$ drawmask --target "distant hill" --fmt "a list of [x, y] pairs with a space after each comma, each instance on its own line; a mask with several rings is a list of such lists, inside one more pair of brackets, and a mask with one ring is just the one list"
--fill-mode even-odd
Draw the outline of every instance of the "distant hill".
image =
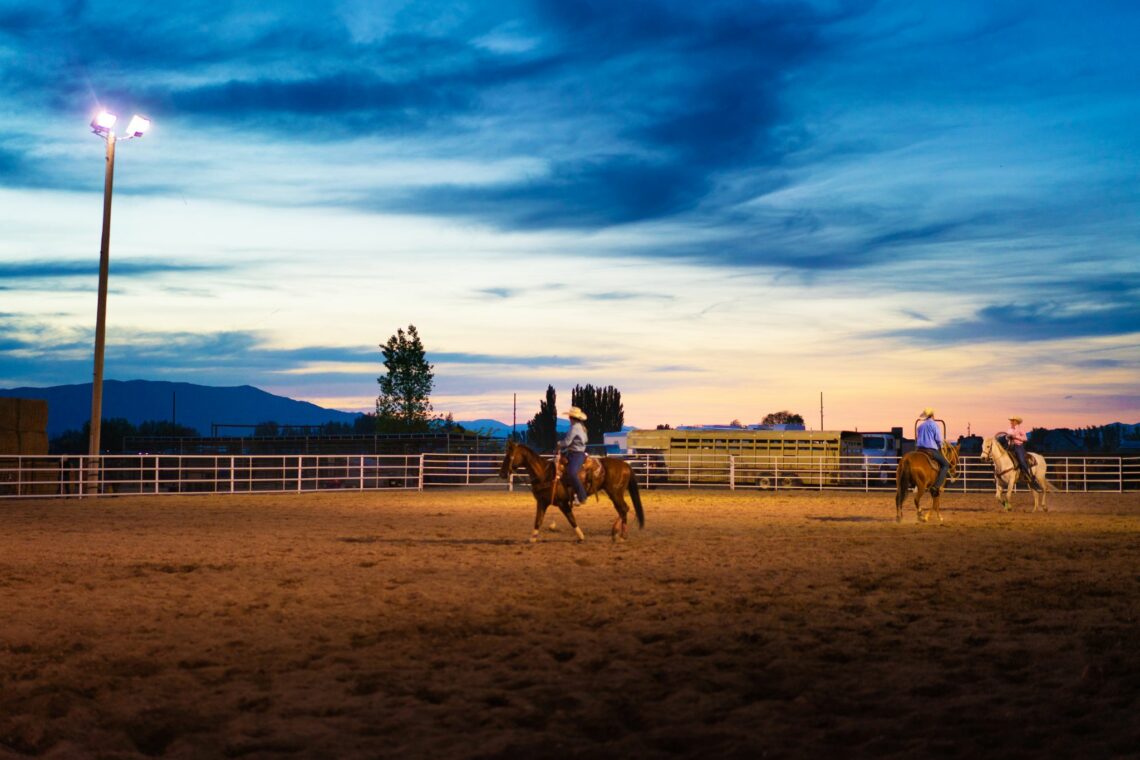
[[[179, 382], [137, 380], [125, 381], [106, 380], [104, 384], [103, 415], [104, 419], [123, 418], [135, 425], [148, 421], [172, 421], [193, 428], [203, 435], [211, 435], [213, 424], [254, 425], [261, 422], [274, 421], [282, 425], [316, 425], [335, 421], [352, 425], [359, 414], [323, 408], [312, 403], [275, 395], [251, 386], [218, 387]], [[45, 387], [20, 387], [0, 390], [0, 397], [43, 399], [49, 404], [48, 435], [53, 438], [69, 430], [80, 430], [90, 417], [91, 403], [91, 383]], [[496, 419], [456, 420], [466, 430], [504, 439], [511, 433], [511, 426]], [[218, 432], [229, 435], [247, 434], [250, 432], [231, 429]], [[558, 419], [559, 431], [568, 430], [569, 420]], [[517, 429], [525, 433], [526, 423], [520, 422]]]
[[[509, 436], [512, 430], [511, 425], [492, 419], [484, 419], [468, 421], [455, 421], [466, 430], [495, 438], [505, 438]], [[560, 418], [556, 423], [557, 430], [562, 433], [569, 431], [569, 419]], [[527, 429], [526, 421], [518, 423], [516, 429], [520, 434], [525, 434]]]
[[[147, 421], [172, 421], [193, 428], [203, 435], [210, 435], [212, 424], [254, 424], [273, 420], [283, 425], [316, 425], [332, 422], [352, 424], [360, 414], [322, 408], [311, 403], [274, 395], [251, 386], [216, 387], [177, 382], [135, 380], [127, 381], [106, 380], [103, 389], [103, 415], [105, 419], [124, 418], [134, 425]], [[37, 388], [28, 387], [0, 389], [0, 397], [45, 399], [49, 406], [48, 435], [53, 438], [68, 430], [79, 430], [91, 417], [91, 383]], [[242, 431], [230, 430], [227, 434], [240, 434]]]

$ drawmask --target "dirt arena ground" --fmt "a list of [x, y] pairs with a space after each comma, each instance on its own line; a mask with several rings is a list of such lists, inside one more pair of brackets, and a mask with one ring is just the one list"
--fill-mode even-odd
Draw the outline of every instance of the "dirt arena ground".
[[588, 540], [579, 546], [566, 528], [528, 544], [534, 502], [527, 493], [504, 491], [124, 498], [76, 501], [0, 501], [0, 757], [382, 757], [425, 758], [1136, 757], [1140, 737], [1140, 494], [1053, 495], [1048, 514], [996, 511], [990, 494], [948, 495], [943, 526], [916, 524], [913, 508], [896, 524], [891, 494], [643, 492], [648, 524], [622, 545], [609, 542], [612, 509], [604, 498], [578, 510]]

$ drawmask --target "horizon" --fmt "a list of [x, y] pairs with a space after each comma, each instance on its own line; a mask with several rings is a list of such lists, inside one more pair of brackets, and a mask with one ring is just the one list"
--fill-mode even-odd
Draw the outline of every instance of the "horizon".
[[1073, 10], [1017, 1], [942, 3], [729, 0], [703, 5], [649, 0], [612, 6], [528, 1], [371, 5], [343, 0], [326, 7], [287, 1], [254, 12], [220, 1], [177, 9], [124, 0], [109, 15], [96, 2], [69, 6], [18, 2], [0, 6], [4, 112], [11, 115], [0, 148], [0, 387], [90, 383], [105, 154], [87, 124], [99, 108], [151, 117], [153, 130], [116, 148], [105, 376], [254, 388], [345, 412], [369, 411], [383, 367], [379, 346], [400, 328], [416, 325], [435, 370], [434, 411], [461, 419], [510, 419], [516, 393], [520, 420], [530, 420], [551, 384], [565, 406], [575, 384], [620, 389], [628, 421], [639, 427], [756, 420], [787, 409], [815, 428], [890, 430], [933, 405], [953, 436], [1002, 430], [1013, 413], [1030, 428], [1081, 428], [1140, 418], [1140, 188], [1135, 181], [1140, 96], [1129, 73], [1140, 70], [1140, 5], [1100, 0]]
[[[527, 424], [535, 416], [531, 414], [514, 425], [509, 421], [494, 417], [480, 417], [454, 420], [455, 424], [493, 423], [506, 429], [525, 429]], [[107, 383], [128, 383], [133, 382], [185, 384], [212, 390], [234, 390], [248, 387], [261, 392], [270, 393], [264, 389], [248, 384], [229, 386], [212, 386], [174, 381], [151, 381], [138, 378], [126, 381], [108, 380]], [[848, 430], [864, 433], [883, 433], [898, 425], [889, 426], [881, 428], [868, 426], [838, 427], [817, 427], [805, 419], [804, 424], [805, 430]], [[1115, 420], [1098, 425], [1083, 425], [1075, 428], [1039, 426], [1033, 427], [1049, 430], [1063, 429], [1076, 431], [1085, 428], [1097, 428], [1117, 425], [1130, 428], [1140, 425], [1140, 421], [1130, 422], [1123, 420]], [[669, 424], [674, 429], [685, 427], [698, 428], [732, 428], [734, 420], [708, 422]], [[983, 432], [969, 429], [959, 434], [948, 433], [949, 439], [954, 440], [972, 435], [985, 438], [999, 431]], [[607, 431], [607, 433], [618, 433], [635, 429], [653, 429], [657, 426], [646, 426], [634, 425], [627, 422], [620, 431]], [[324, 411], [345, 414], [365, 414], [370, 413], [321, 407], [317, 406]], [[284, 425], [298, 424], [309, 425], [313, 423], [298, 423], [293, 421], [276, 419], [271, 421]], [[568, 427], [569, 422], [565, 419], [564, 411], [559, 414], [558, 422], [560, 426]], [[78, 383], [51, 387], [90, 387], [90, 383]], [[741, 427], [762, 424], [759, 420], [755, 422], [740, 420]], [[0, 388], [0, 393], [9, 393], [22, 388]], [[164, 418], [144, 421], [157, 422], [172, 421]], [[305, 401], [307, 400], [276, 396], [292, 401]], [[902, 425], [904, 438], [908, 432], [907, 426]], [[433, 419], [442, 419], [445, 415], [438, 415]], [[43, 388], [30, 388], [34, 390], [46, 390]], [[250, 422], [250, 426], [258, 423]]]

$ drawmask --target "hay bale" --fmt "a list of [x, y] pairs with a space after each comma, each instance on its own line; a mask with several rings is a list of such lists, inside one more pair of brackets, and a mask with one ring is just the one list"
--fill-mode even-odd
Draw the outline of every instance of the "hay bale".
[[49, 408], [46, 400], [40, 399], [19, 399], [19, 425], [18, 429], [22, 432], [46, 433], [47, 429]]
[[20, 455], [20, 437], [18, 431], [12, 430], [0, 429], [0, 455]]
[[19, 453], [23, 455], [44, 455], [48, 454], [48, 448], [49, 444], [46, 432], [19, 432]]
[[0, 397], [0, 432], [14, 432], [19, 430], [19, 411], [20, 399], [3, 397]]

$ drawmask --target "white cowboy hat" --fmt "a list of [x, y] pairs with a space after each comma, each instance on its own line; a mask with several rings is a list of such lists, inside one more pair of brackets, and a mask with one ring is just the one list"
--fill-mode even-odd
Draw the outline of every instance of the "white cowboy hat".
[[567, 411], [567, 416], [572, 419], [577, 419], [583, 421], [587, 421], [587, 416], [580, 408], [573, 406]]
[[932, 407], [927, 407], [921, 412], [920, 418], [926, 419], [927, 418], [931, 418], [935, 416], [935, 411]]
[[1023, 419], [1019, 416], [1014, 415], [1009, 417], [1009, 421], [1014, 422], [1020, 425], [1023, 421]]

